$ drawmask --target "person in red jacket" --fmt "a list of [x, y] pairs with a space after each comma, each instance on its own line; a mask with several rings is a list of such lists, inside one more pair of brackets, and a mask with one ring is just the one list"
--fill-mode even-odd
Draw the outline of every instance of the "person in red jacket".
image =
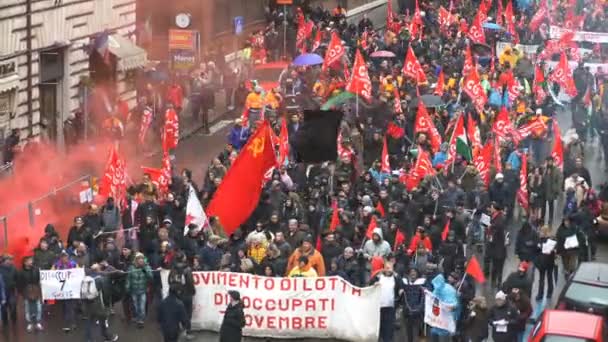
[[425, 228], [421, 226], [419, 226], [418, 225], [416, 234], [413, 236], [408, 249], [407, 252], [410, 256], [417, 250], [417, 246], [421, 243], [424, 245], [428, 253], [432, 253], [432, 244], [430, 238], [426, 235]]
[[167, 92], [167, 99], [169, 103], [171, 103], [178, 113], [181, 111], [183, 103], [183, 90], [176, 80], [173, 80], [172, 84], [168, 87]]

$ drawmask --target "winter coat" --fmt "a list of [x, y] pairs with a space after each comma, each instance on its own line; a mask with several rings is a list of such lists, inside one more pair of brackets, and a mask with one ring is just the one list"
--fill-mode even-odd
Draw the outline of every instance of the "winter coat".
[[555, 246], [550, 253], [546, 254], [542, 253], [542, 246], [549, 240], [555, 241], [555, 239], [551, 239], [544, 237], [539, 240], [537, 247], [537, 257], [535, 260], [535, 266], [541, 270], [547, 270], [553, 268], [555, 261], [556, 250]]
[[554, 166], [550, 168], [545, 171], [544, 180], [545, 178], [544, 187], [544, 195], [547, 200], [556, 200], [562, 192], [563, 179], [563, 175], [561, 170]]
[[219, 342], [240, 342], [242, 338], [242, 330], [246, 324], [245, 319], [243, 306], [240, 302], [235, 305], [228, 305], [225, 312], [220, 329], [219, 334]]
[[[444, 276], [441, 274], [435, 276], [431, 282], [433, 286], [433, 295], [441, 301], [453, 308], [451, 312], [455, 321], [458, 321], [460, 314], [461, 310], [461, 306], [458, 297], [458, 293], [456, 289], [451, 285], [446, 282]], [[452, 335], [446, 330], [445, 330], [433, 327], [431, 330], [431, 335], [445, 336]]]
[[120, 211], [116, 205], [111, 208], [107, 207], [109, 206], [104, 206], [101, 212], [101, 218], [103, 230], [107, 232], [111, 231], [115, 231], [119, 228], [121, 218], [120, 215]]
[[[566, 252], [565, 243], [566, 239], [576, 234], [577, 239], [579, 243], [579, 246], [583, 244], [584, 240], [583, 234], [579, 231], [578, 227], [572, 224], [568, 227], [563, 224], [558, 227], [556, 234], [557, 242], [557, 253], [560, 254]], [[568, 251], [578, 251], [579, 247], [568, 249]]]
[[404, 299], [404, 315], [410, 317], [419, 317], [423, 316], [424, 312], [425, 304], [425, 299], [424, 284], [426, 283], [426, 279], [420, 278], [412, 282], [407, 279], [403, 279]]
[[2, 264], [1, 266], [0, 264], [0, 274], [2, 277], [4, 281], [4, 288], [7, 293], [12, 292], [16, 289], [17, 281], [17, 271], [14, 265], [6, 265]]
[[502, 284], [502, 291], [508, 294], [514, 289], [517, 288], [521, 290], [521, 292], [525, 293], [528, 298], [530, 297], [533, 283], [531, 279], [528, 276], [527, 272], [522, 275], [517, 271], [515, 271], [510, 274]]
[[346, 274], [346, 280], [351, 284], [357, 286], [361, 286], [360, 282], [361, 276], [361, 268], [358, 261], [356, 256], [354, 256], [349, 259], [344, 258], [344, 255], [342, 255], [337, 258], [338, 268]]
[[187, 326], [188, 322], [187, 314], [183, 302], [173, 294], [170, 293], [166, 298], [162, 300], [159, 306], [157, 318], [163, 335], [169, 337], [178, 337], [180, 330], [180, 324], [182, 328]]
[[127, 276], [126, 285], [127, 293], [132, 294], [141, 294], [146, 293], [149, 281], [151, 280], [153, 276], [151, 268], [147, 264], [142, 267], [138, 267], [133, 265], [129, 267]]
[[28, 269], [24, 268], [18, 272], [17, 277], [17, 290], [24, 298], [32, 300], [37, 300], [41, 298], [40, 277], [39, 269], [34, 266]]
[[319, 277], [325, 276], [326, 272], [324, 261], [321, 253], [313, 248], [307, 254], [300, 249], [296, 249], [289, 258], [287, 267], [286, 271], [286, 275], [296, 266], [298, 265], [298, 261], [301, 256], [308, 256], [308, 265], [306, 265], [307, 269], [311, 267], [315, 269]]
[[505, 232], [506, 224], [504, 216], [502, 213], [500, 213], [492, 217], [490, 226], [487, 231], [489, 235], [487, 238], [487, 244], [486, 251], [488, 251], [488, 256], [494, 259], [506, 259]]
[[112, 298], [112, 284], [108, 275], [92, 274], [91, 275], [94, 279], [96, 285], [100, 296], [90, 300], [82, 299], [82, 303], [83, 313], [93, 319], [105, 320], [109, 316]]
[[178, 297], [181, 299], [192, 298], [196, 293], [192, 271], [186, 264], [182, 263], [176, 264], [174, 269], [171, 270], [168, 277], [169, 281], [169, 286], [174, 288], [177, 292]]
[[531, 316], [532, 312], [532, 307], [528, 296], [522, 295], [521, 294], [519, 300], [514, 300], [513, 303], [514, 307], [516, 307], [518, 311], [518, 318], [514, 328], [515, 328], [517, 332], [522, 332], [526, 329], [527, 319]]
[[5, 285], [2, 274], [0, 274], [0, 303], [5, 302], [6, 300], [6, 294]]
[[505, 182], [497, 182], [495, 181], [491, 183], [489, 190], [490, 200], [497, 203], [503, 207], [509, 206], [509, 200], [510, 196], [508, 187]]
[[519, 256], [520, 260], [529, 261], [534, 261], [537, 254], [538, 236], [536, 232], [532, 228], [529, 223], [525, 222], [520, 230], [517, 235], [515, 247], [515, 253]]
[[383, 240], [383, 234], [381, 228], [378, 227], [373, 230], [373, 234], [379, 235], [380, 239], [379, 243], [377, 243], [372, 239], [367, 240], [364, 245], [363, 250], [364, 255], [370, 257], [379, 256], [384, 257], [388, 256], [391, 252], [391, 248], [388, 242]]
[[76, 241], [84, 242], [87, 246], [91, 247], [93, 244], [93, 237], [88, 227], [83, 225], [79, 230], [76, 226], [72, 226], [69, 231], [67, 241], [67, 246], [73, 246], [73, 242]]
[[[516, 334], [515, 325], [517, 324], [518, 316], [518, 310], [510, 304], [507, 303], [501, 307], [495, 306], [490, 310], [489, 319], [489, 323], [492, 328], [492, 337], [495, 342], [511, 342], [516, 341]], [[507, 321], [507, 332], [501, 332], [497, 331], [498, 325], [494, 323], [503, 320]]]
[[207, 243], [200, 251], [199, 255], [201, 264], [204, 270], [213, 271], [220, 269], [220, 261], [223, 254], [222, 250], [214, 246], [211, 246]]
[[473, 341], [480, 341], [487, 338], [489, 334], [488, 330], [489, 318], [489, 313], [487, 308], [483, 307], [478, 307], [476, 306], [469, 314], [464, 320], [464, 332], [465, 336]]
[[34, 250], [34, 265], [42, 270], [50, 270], [52, 266], [54, 261], [57, 259], [57, 255], [52, 251], [50, 249], [44, 250], [38, 248]]

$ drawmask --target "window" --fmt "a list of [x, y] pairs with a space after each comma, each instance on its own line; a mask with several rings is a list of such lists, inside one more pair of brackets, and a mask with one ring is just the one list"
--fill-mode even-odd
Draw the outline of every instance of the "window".
[[581, 303], [591, 303], [595, 305], [608, 306], [608, 288], [596, 286], [573, 282], [569, 287], [565, 294], [565, 298], [569, 300]]

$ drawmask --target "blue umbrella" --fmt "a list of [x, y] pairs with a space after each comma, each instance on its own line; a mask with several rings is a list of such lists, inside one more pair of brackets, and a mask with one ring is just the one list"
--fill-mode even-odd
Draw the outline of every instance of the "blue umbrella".
[[293, 60], [292, 64], [295, 66], [301, 66], [316, 65], [321, 64], [323, 63], [323, 59], [324, 58], [319, 55], [312, 53], [308, 54], [303, 54], [298, 56]]
[[502, 26], [499, 25], [495, 23], [489, 22], [487, 22], [483, 24], [483, 28], [491, 30], [501, 30], [503, 29]]

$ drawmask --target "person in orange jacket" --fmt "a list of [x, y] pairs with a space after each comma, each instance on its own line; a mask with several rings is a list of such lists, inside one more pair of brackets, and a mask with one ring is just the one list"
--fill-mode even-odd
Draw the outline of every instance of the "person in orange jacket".
[[421, 226], [419, 226], [418, 225], [416, 234], [413, 236], [408, 249], [407, 252], [410, 257], [417, 249], [417, 247], [421, 241], [423, 245], [424, 245], [428, 253], [432, 252], [432, 244], [429, 236], [427, 236], [425, 232], [425, 228]]
[[313, 239], [311, 235], [309, 235], [304, 238], [302, 243], [300, 247], [295, 250], [289, 258], [285, 276], [288, 276], [290, 271], [297, 266], [301, 256], [306, 256], [308, 259], [308, 263], [303, 269], [304, 272], [309, 268], [314, 268], [316, 271], [318, 276], [321, 277], [325, 276], [326, 271], [322, 254], [313, 247]]

